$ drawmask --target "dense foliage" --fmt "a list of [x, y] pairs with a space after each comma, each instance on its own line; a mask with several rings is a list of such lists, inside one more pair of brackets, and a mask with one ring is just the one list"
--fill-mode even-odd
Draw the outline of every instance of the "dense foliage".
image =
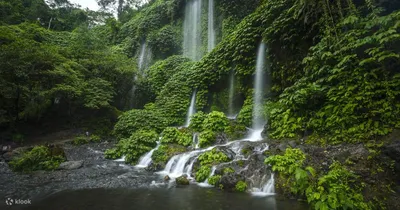
[[265, 161], [266, 164], [272, 165], [272, 170], [278, 172], [281, 179], [283, 180], [282, 187], [290, 190], [290, 192], [306, 196], [308, 202], [316, 209], [371, 209], [371, 204], [365, 202], [360, 190], [362, 189], [356, 175], [349, 171], [337, 162], [332, 163], [327, 174], [318, 173], [310, 166], [304, 167], [304, 162], [306, 158], [305, 154], [300, 149], [286, 149], [285, 154], [283, 155], [277, 155], [268, 157]]
[[60, 164], [65, 161], [65, 157], [61, 154], [53, 154], [49, 148], [45, 146], [36, 146], [31, 150], [24, 153], [20, 156], [16, 157], [8, 163], [13, 170], [23, 172], [29, 172], [37, 170], [54, 170], [58, 168]]

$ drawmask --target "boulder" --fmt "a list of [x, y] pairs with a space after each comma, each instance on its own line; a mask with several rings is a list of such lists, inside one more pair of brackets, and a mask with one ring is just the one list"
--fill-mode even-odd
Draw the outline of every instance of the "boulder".
[[64, 170], [72, 170], [77, 169], [83, 166], [83, 161], [81, 160], [79, 161], [68, 161], [60, 164], [59, 168], [57, 169]]
[[170, 180], [170, 178], [167, 174], [164, 178], [164, 182], [165, 180], [166, 182]]
[[189, 185], [189, 180], [188, 180], [186, 175], [183, 175], [175, 179], [177, 185], [179, 186], [180, 185]]

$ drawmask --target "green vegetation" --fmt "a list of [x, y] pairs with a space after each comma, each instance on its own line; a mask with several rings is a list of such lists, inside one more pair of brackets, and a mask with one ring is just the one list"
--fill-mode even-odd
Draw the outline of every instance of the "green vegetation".
[[277, 155], [268, 157], [265, 161], [266, 164], [272, 165], [272, 170], [278, 172], [279, 172], [279, 178], [283, 180], [279, 187], [282, 187], [289, 190], [293, 193], [306, 196], [308, 203], [312, 205], [315, 209], [371, 209], [371, 204], [365, 202], [360, 190], [362, 189], [357, 176], [346, 169], [336, 161], [328, 168], [330, 169], [327, 174], [317, 174], [316, 172], [312, 167], [308, 166], [304, 168], [304, 162], [306, 158], [305, 154], [298, 149], [292, 149], [288, 148], [284, 155]]
[[65, 157], [60, 155], [53, 155], [48, 147], [44, 146], [35, 146], [31, 151], [26, 152], [10, 161], [9, 164], [11, 168], [15, 171], [24, 172], [29, 172], [39, 170], [54, 170], [58, 168], [61, 163], [65, 161]]
[[154, 152], [152, 156], [152, 160], [156, 163], [160, 163], [164, 165], [168, 162], [169, 159], [175, 155], [185, 152], [186, 152], [186, 147], [179, 145], [172, 144], [168, 144], [166, 145], [162, 145], [155, 151]]
[[235, 186], [235, 190], [239, 192], [245, 192], [247, 188], [247, 186], [246, 182], [242, 181], [238, 181]]
[[165, 128], [161, 135], [162, 136], [161, 143], [164, 144], [178, 144], [184, 146], [188, 146], [192, 144], [192, 137], [190, 133], [185, 130], [178, 130], [177, 128], [173, 127], [169, 127]]
[[121, 158], [119, 157], [125, 156], [125, 163], [136, 164], [140, 157], [155, 147], [157, 143], [158, 138], [158, 134], [156, 132], [149, 130], [140, 130], [135, 132], [128, 138], [120, 140], [114, 149], [110, 149], [105, 152], [106, 158], [111, 159]]
[[221, 178], [221, 175], [214, 175], [210, 177], [209, 176], [208, 183], [214, 186], [218, 186], [217, 185]]
[[202, 154], [198, 157], [198, 160], [200, 164], [200, 168], [195, 172], [195, 178], [197, 182], [202, 182], [206, 180], [209, 176], [211, 172], [211, 167], [220, 163], [230, 161], [230, 160], [223, 152], [219, 151], [218, 152], [216, 148], [206, 152]]

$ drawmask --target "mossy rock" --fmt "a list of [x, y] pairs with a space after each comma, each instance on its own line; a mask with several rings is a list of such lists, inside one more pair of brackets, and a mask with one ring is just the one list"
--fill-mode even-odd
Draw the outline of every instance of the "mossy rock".
[[177, 178], [176, 179], [175, 181], [178, 186], [190, 185], [188, 184], [190, 184], [188, 179], [186, 175], [183, 175]]

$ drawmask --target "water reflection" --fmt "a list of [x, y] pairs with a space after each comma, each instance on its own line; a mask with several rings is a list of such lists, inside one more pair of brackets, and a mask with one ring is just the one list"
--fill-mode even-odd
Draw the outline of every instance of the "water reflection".
[[213, 189], [202, 188], [195, 186], [188, 186], [190, 187], [178, 188], [126, 189], [92, 189], [72, 191], [65, 191], [54, 194], [40, 201], [33, 201], [33, 205], [27, 207], [26, 209], [69, 209], [73, 210], [80, 209], [134, 209], [157, 210], [159, 209], [172, 210], [242, 210], [260, 209], [277, 210], [303, 210], [307, 207], [297, 202], [289, 201], [276, 201], [274, 197], [254, 197], [245, 193], [233, 193], [223, 192]]

